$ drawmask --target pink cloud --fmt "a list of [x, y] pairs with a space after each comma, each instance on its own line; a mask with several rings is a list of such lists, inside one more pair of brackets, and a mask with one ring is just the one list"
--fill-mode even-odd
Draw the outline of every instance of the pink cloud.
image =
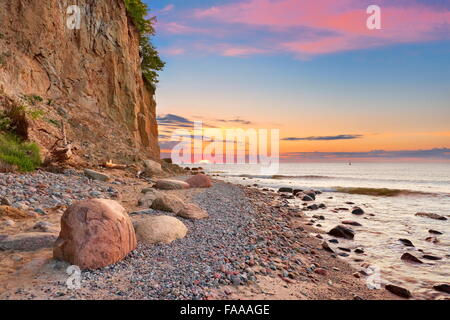
[[[450, 38], [448, 31], [450, 27], [450, 10], [437, 10], [432, 7], [418, 4], [411, 0], [408, 6], [396, 7], [394, 1], [379, 0], [382, 11], [382, 30], [370, 30], [365, 26], [368, 15], [365, 11], [370, 1], [362, 0], [316, 0], [312, 1], [286, 0], [247, 0], [221, 6], [217, 6], [199, 10], [195, 10], [194, 15], [197, 19], [223, 23], [247, 25], [253, 27], [263, 27], [276, 32], [287, 32], [294, 28], [303, 27], [330, 32], [334, 35], [320, 36], [308, 40], [300, 36], [296, 39], [273, 44], [273, 50], [282, 50], [298, 54], [311, 55], [368, 48], [398, 43], [417, 42], [429, 41]], [[266, 50], [256, 47], [245, 49], [250, 53], [268, 52]], [[230, 52], [239, 55], [239, 50]]]
[[205, 33], [208, 31], [203, 29], [199, 28], [192, 27], [187, 25], [176, 22], [170, 22], [166, 23], [158, 22], [158, 26], [157, 24], [158, 29], [168, 33], [175, 34], [188, 34], [201, 33]]

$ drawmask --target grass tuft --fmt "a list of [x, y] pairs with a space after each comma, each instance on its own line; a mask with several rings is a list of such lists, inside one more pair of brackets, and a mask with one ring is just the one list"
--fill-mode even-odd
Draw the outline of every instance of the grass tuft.
[[39, 147], [35, 143], [23, 141], [15, 135], [7, 133], [0, 133], [0, 162], [5, 163], [12, 166], [16, 166], [20, 172], [30, 172], [35, 170], [40, 167], [41, 163], [40, 151]]

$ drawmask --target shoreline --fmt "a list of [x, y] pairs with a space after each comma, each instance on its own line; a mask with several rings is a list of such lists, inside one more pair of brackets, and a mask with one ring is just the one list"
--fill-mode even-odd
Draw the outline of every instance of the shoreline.
[[[94, 271], [83, 272], [83, 288], [76, 292], [68, 290], [65, 286], [67, 264], [53, 260], [51, 247], [29, 252], [0, 252], [3, 261], [0, 265], [0, 299], [217, 299], [221, 300], [234, 299], [250, 300], [255, 299], [281, 300], [286, 299], [397, 299], [398, 297], [384, 290], [369, 290], [363, 278], [352, 266], [323, 248], [323, 232], [309, 225], [307, 217], [289, 205], [278, 193], [262, 191], [214, 179], [214, 186], [209, 189], [191, 189], [165, 192], [195, 202], [210, 213], [210, 219], [186, 223], [190, 231], [186, 237], [169, 245], [140, 246], [125, 259], [113, 266]], [[118, 194], [116, 198], [130, 213], [139, 209], [136, 205], [141, 189], [149, 185], [145, 181], [134, 178], [119, 177], [125, 184], [115, 185]], [[29, 230], [31, 225], [43, 220], [55, 225], [63, 212], [59, 210], [49, 210], [47, 215], [34, 217], [18, 223], [9, 233]], [[145, 286], [150, 279], [143, 275], [141, 280], [134, 279], [142, 269], [157, 273], [165, 283], [151, 284], [155, 287], [162, 286], [161, 290]], [[177, 294], [177, 285], [169, 284], [172, 280], [186, 283], [179, 286], [182, 290]], [[199, 269], [197, 278], [188, 276], [189, 270]], [[166, 268], [181, 269], [185, 266], [185, 272], [174, 270], [172, 274], [163, 268], [164, 263]], [[142, 214], [132, 215], [133, 221], [142, 218]], [[245, 220], [249, 225], [242, 230], [240, 223]], [[193, 250], [198, 253], [197, 257], [188, 255]], [[213, 278], [206, 280], [201, 271], [208, 276]], [[4, 234], [6, 229], [3, 225], [0, 234]], [[154, 214], [171, 215], [166, 213], [156, 212]], [[208, 261], [198, 262], [199, 257]], [[217, 247], [207, 248], [212, 243]], [[120, 177], [120, 171], [113, 172]], [[168, 286], [170, 290], [164, 290], [164, 286]], [[59, 230], [51, 230], [54, 234]], [[213, 258], [215, 254], [219, 260]]]

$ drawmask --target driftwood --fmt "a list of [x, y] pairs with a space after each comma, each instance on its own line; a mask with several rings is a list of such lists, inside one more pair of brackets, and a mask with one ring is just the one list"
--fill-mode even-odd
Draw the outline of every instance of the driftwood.
[[111, 169], [123, 169], [127, 168], [127, 165], [115, 164], [111, 161], [113, 160], [111, 160], [107, 161], [104, 165], [104, 167]]
[[[62, 138], [58, 139], [53, 146], [50, 151], [51, 153], [52, 162], [64, 162], [71, 159], [73, 155], [73, 150], [75, 149], [71, 143], [68, 143], [65, 127], [65, 125], [63, 121], [61, 121], [61, 126]], [[58, 143], [62, 140], [62, 146], [58, 147]]]

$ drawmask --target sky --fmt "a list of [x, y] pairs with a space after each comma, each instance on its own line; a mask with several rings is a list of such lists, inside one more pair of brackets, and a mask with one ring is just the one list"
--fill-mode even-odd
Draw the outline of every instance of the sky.
[[[158, 20], [156, 27], [157, 35], [153, 40], [167, 66], [161, 73], [156, 95], [162, 154], [166, 157], [175, 143], [169, 138], [174, 129], [191, 127], [194, 121], [203, 121], [205, 126], [215, 128], [280, 129], [280, 157], [286, 161], [347, 161], [351, 159], [366, 161], [450, 161], [450, 0], [168, 0], [145, 0]], [[368, 6], [374, 4], [380, 7], [381, 29], [370, 30], [366, 23], [371, 14], [367, 13]]]

